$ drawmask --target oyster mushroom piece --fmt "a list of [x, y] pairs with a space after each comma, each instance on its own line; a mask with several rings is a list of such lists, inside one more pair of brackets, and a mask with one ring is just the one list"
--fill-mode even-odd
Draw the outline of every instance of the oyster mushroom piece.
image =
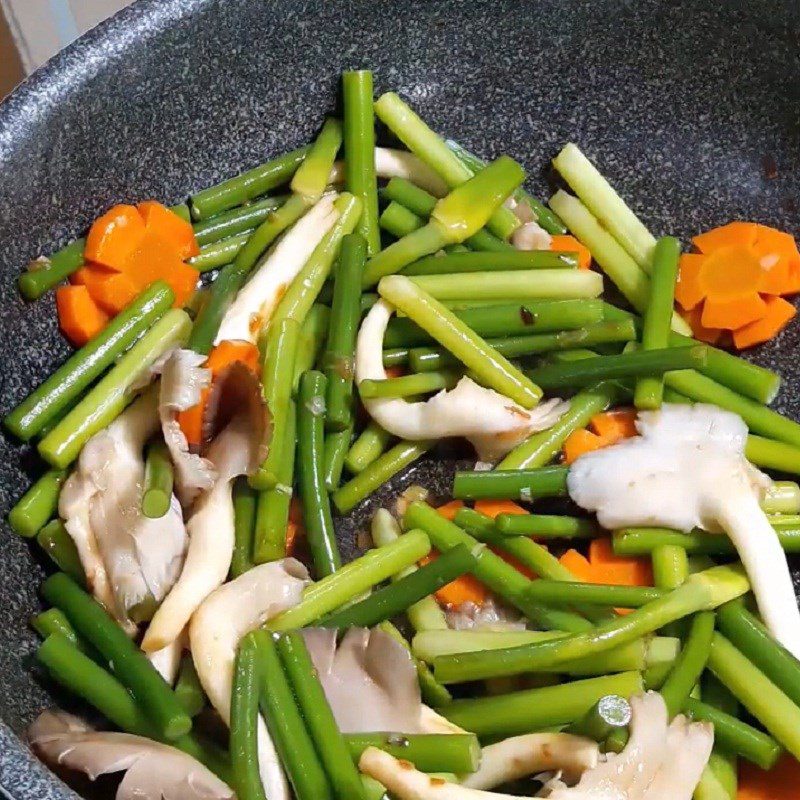
[[[256, 566], [234, 580], [218, 588], [205, 599], [194, 614], [189, 629], [189, 644], [198, 677], [210, 702], [226, 723], [230, 721], [230, 707], [236, 649], [242, 637], [279, 613], [297, 604], [309, 582], [308, 572], [301, 563], [291, 558]], [[257, 733], [260, 771], [266, 794], [272, 800], [289, 800], [288, 788], [274, 747], [263, 719], [259, 717]]]
[[[372, 418], [388, 432], [406, 440], [422, 440], [464, 436], [475, 446], [480, 461], [496, 461], [533, 433], [551, 427], [568, 408], [568, 404], [558, 399], [553, 399], [527, 410], [495, 391], [479, 385], [465, 376], [452, 390], [440, 392], [424, 402], [409, 402], [402, 398], [384, 398], [364, 399], [363, 403]], [[383, 364], [383, 339], [393, 308], [381, 299], [372, 308], [364, 320], [358, 333], [355, 365], [356, 383], [366, 380], [385, 380], [387, 376]]]
[[143, 451], [145, 443], [158, 428], [157, 400], [155, 391], [150, 390], [135, 401], [108, 427], [91, 438], [81, 453], [77, 468], [66, 482], [59, 501], [59, 512], [65, 521], [65, 527], [75, 542], [93, 594], [128, 631], [133, 630], [129, 612], [141, 605], [160, 602], [174, 584], [180, 571], [187, 545], [187, 539], [180, 507], [175, 497], [165, 517], [150, 520], [141, 512], [141, 496], [144, 467]]
[[[580, 738], [555, 733], [550, 736], [564, 737], [561, 755], [570, 775], [564, 773], [548, 782], [538, 796], [556, 800], [690, 800], [710, 755], [713, 744], [713, 727], [706, 723], [690, 723], [680, 715], [668, 726], [666, 707], [660, 694], [650, 692], [632, 700], [631, 734], [628, 745], [619, 755], [598, 756], [596, 744]], [[485, 791], [470, 784], [470, 780], [484, 787], [501, 778], [501, 771], [493, 770], [491, 748], [505, 749], [504, 758], [497, 761], [503, 766], [503, 777], [521, 774], [522, 768], [506, 762], [517, 749], [531, 743], [531, 737], [523, 736], [485, 748], [484, 755], [491, 762], [461, 784], [443, 781], [416, 770], [412, 764], [398, 759], [374, 747], [365, 750], [359, 761], [360, 770], [379, 782], [399, 800], [510, 800], [510, 795]], [[568, 788], [561, 777], [572, 779], [581, 772], [577, 785]], [[535, 758], [528, 753], [523, 755], [527, 765], [535, 766]], [[582, 758], [587, 766], [581, 769]]]
[[509, 738], [482, 748], [479, 771], [468, 775], [460, 782], [463, 786], [474, 789], [487, 789], [532, 775], [544, 772], [561, 772], [565, 781], [576, 782], [584, 772], [598, 765], [599, 747], [595, 742], [583, 737], [562, 733], [533, 733]]
[[208, 459], [190, 451], [187, 439], [178, 421], [178, 413], [194, 406], [201, 401], [202, 393], [211, 384], [211, 371], [202, 367], [207, 357], [190, 350], [180, 349], [173, 351], [159, 366], [161, 376], [158, 408], [163, 437], [173, 462], [177, 494], [183, 506], [188, 508], [200, 492], [210, 490], [217, 477], [214, 466]]
[[[142, 642], [142, 649], [149, 653], [164, 648], [179, 636], [200, 604], [226, 579], [231, 563], [234, 541], [233, 481], [240, 475], [250, 474], [264, 458], [264, 442], [268, 434], [268, 423], [259, 384], [243, 365], [234, 364], [216, 380], [207, 404], [209, 437], [213, 437], [207, 456], [215, 469], [217, 478], [212, 488], [198, 497], [186, 526], [189, 536], [189, 544], [183, 568], [177, 581], [153, 617]], [[220, 434], [214, 436], [216, 427], [225, 425]]]
[[[375, 147], [375, 165], [376, 173], [379, 178], [391, 179], [395, 177], [406, 179], [438, 198], [445, 196], [449, 191], [449, 187], [437, 173], [412, 153], [398, 149]], [[344, 162], [336, 161], [330, 174], [328, 182], [333, 185], [338, 185], [344, 183]]]
[[464, 733], [463, 729], [450, 722], [422, 703], [416, 669], [408, 650], [386, 633], [378, 629], [350, 628], [337, 646], [337, 631], [323, 628], [309, 628], [302, 631], [306, 644], [338, 726], [345, 733], [392, 731], [407, 733]]
[[203, 765], [190, 756], [177, 749], [143, 737], [124, 733], [95, 731], [80, 719], [64, 712], [46, 711], [29, 727], [27, 738], [32, 748], [47, 762], [83, 772], [93, 781], [101, 775], [125, 771], [116, 795], [118, 800], [233, 800], [235, 792]]
[[579, 457], [570, 468], [568, 479], [568, 493], [579, 506], [596, 513], [601, 526], [611, 529], [629, 526], [663, 526], [689, 532], [694, 528], [726, 533], [732, 541], [747, 572], [764, 622], [774, 637], [795, 656], [800, 658], [800, 615], [786, 558], [776, 535], [759, 503], [772, 481], [750, 464], [743, 455], [748, 429], [739, 416], [710, 405], [699, 404], [692, 406], [664, 404], [659, 411], [640, 412], [636, 424], [639, 436]]
[[290, 228], [254, 269], [252, 276], [239, 292], [223, 317], [214, 344], [227, 340], [248, 341], [255, 344], [260, 330], [270, 318], [287, 288], [295, 278], [320, 242], [337, 221], [339, 214], [334, 205], [337, 194], [326, 194]]

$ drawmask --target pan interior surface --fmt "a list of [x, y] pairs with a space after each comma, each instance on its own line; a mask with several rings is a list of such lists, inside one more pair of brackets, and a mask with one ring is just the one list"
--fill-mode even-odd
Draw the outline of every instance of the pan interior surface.
[[[93, 218], [113, 203], [156, 197], [170, 203], [309, 140], [336, 104], [339, 74], [345, 69], [370, 68], [376, 73], [376, 92], [392, 89], [405, 97], [434, 128], [486, 157], [507, 152], [527, 167], [531, 192], [544, 199], [549, 195], [548, 161], [566, 141], [576, 141], [655, 233], [673, 233], [686, 242], [697, 231], [734, 219], [751, 219], [797, 233], [800, 225], [800, 149], [798, 140], [800, 9], [796, 2], [661, 0], [543, 0], [534, 4], [505, 0], [438, 3], [410, 0], [379, 4], [365, 0], [272, 0], [140, 0], [57, 56], [0, 106], [0, 343], [3, 349], [0, 404], [3, 415], [64, 359], [69, 350], [58, 331], [51, 296], [31, 305], [20, 300], [14, 280], [31, 257], [50, 252], [82, 232]], [[17, 737], [44, 706], [70, 703], [32, 668], [36, 640], [26, 621], [39, 607], [37, 592], [46, 568], [38, 553], [5, 525], [0, 562], [0, 786], [15, 800], [46, 800], [75, 796], [30, 756]], [[390, 484], [336, 526], [349, 555], [372, 511], [412, 480], [445, 494], [452, 464], [428, 461]], [[796, 324], [753, 357], [783, 374], [783, 390], [774, 407], [800, 419], [800, 364], [795, 356], [800, 330]], [[34, 452], [5, 436], [0, 441], [0, 507], [3, 517], [39, 470]]]

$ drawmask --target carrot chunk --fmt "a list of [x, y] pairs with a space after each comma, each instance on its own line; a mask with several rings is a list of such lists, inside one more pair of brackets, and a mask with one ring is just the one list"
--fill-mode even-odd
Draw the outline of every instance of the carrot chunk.
[[454, 500], [436, 508], [437, 512], [446, 519], [450, 521], [453, 521], [457, 512], [464, 507], [464, 503], [459, 500]]
[[575, 577], [587, 582], [593, 582], [593, 569], [591, 564], [586, 557], [575, 549], [569, 549], [559, 558], [559, 562], [572, 573]]
[[627, 409], [621, 408], [595, 415], [590, 421], [589, 426], [596, 434], [607, 440], [617, 441], [639, 435], [636, 426], [637, 413], [635, 409]]
[[757, 236], [757, 225], [751, 222], [735, 221], [722, 226], [715, 228], [693, 237], [692, 242], [701, 253], [709, 253], [722, 247], [733, 245], [749, 247], [753, 245]]
[[60, 327], [65, 336], [75, 345], [79, 347], [84, 345], [100, 332], [105, 326], [109, 319], [103, 310], [99, 308], [91, 296], [86, 286], [80, 285], [71, 285], [58, 288], [56, 292], [56, 304]]
[[136, 249], [145, 230], [145, 224], [135, 206], [121, 204], [115, 206], [95, 221], [87, 236], [84, 256], [86, 260], [120, 271], [123, 270], [130, 255]]
[[755, 292], [736, 296], [722, 297], [707, 297], [702, 310], [701, 321], [704, 327], [732, 330], [760, 319], [766, 314], [767, 308], [766, 304], [759, 294]]
[[556, 252], [565, 252], [576, 253], [578, 257], [578, 265], [580, 269], [590, 269], [592, 259], [590, 250], [574, 237], [570, 235], [553, 235], [551, 238], [550, 250]]
[[158, 279], [163, 279], [170, 285], [175, 294], [175, 307], [181, 307], [187, 302], [195, 288], [200, 274], [182, 261], [172, 244], [150, 230], [142, 235], [134, 249], [125, 261], [122, 269], [141, 291]]
[[109, 316], [114, 316], [124, 309], [139, 293], [137, 288], [127, 275], [123, 273], [118, 273], [96, 283], [87, 284], [87, 288], [95, 301]]
[[718, 344], [724, 333], [721, 329], [715, 328], [706, 328], [702, 323], [702, 306], [695, 306], [693, 309], [683, 312], [682, 316], [690, 326], [694, 337], [700, 341], [710, 344]]
[[476, 511], [494, 519], [500, 514], [506, 514], [525, 515], [529, 513], [526, 509], [510, 500], [477, 500], [474, 505]]
[[583, 454], [617, 443], [623, 439], [638, 435], [635, 425], [636, 417], [636, 411], [632, 409], [617, 409], [608, 412], [604, 412], [596, 415], [590, 420], [589, 429], [579, 429], [570, 434], [564, 443], [562, 451], [565, 464], [570, 464]]
[[653, 581], [652, 566], [649, 558], [621, 556], [614, 554], [611, 539], [607, 537], [591, 540], [589, 551], [589, 561], [592, 566], [593, 576], [593, 582], [637, 586], [651, 586]]
[[[258, 373], [260, 360], [257, 346], [247, 341], [223, 341], [214, 347], [209, 354], [204, 365], [211, 373], [212, 382], [220, 372], [228, 366], [236, 362], [241, 362], [253, 372]], [[202, 443], [202, 424], [205, 406], [211, 388], [206, 388], [201, 394], [200, 401], [195, 405], [178, 413], [178, 422], [190, 446], [197, 447]]]
[[143, 219], [146, 230], [171, 243], [179, 257], [183, 260], [190, 258], [199, 254], [200, 250], [190, 223], [182, 219], [168, 208], [157, 201], [150, 200], [138, 204], [137, 208]]
[[797, 313], [795, 307], [789, 302], [781, 297], [770, 297], [765, 301], [766, 309], [762, 318], [741, 327], [733, 331], [733, 339], [735, 346], [739, 349], [747, 348], [767, 341], [775, 337], [791, 320]]
[[[476, 578], [468, 573], [447, 584], [435, 592], [435, 597], [442, 606], [449, 607], [457, 607], [466, 602], [471, 602], [479, 606], [486, 602], [490, 595], [490, 591]], [[435, 551], [431, 551], [431, 553], [420, 561], [421, 567], [433, 561], [440, 555]]]
[[679, 271], [675, 289], [675, 299], [685, 310], [691, 310], [701, 303], [705, 295], [700, 283], [700, 274], [706, 257], [700, 254], [682, 254], [679, 260]]
[[770, 771], [764, 771], [745, 759], [740, 759], [739, 768], [739, 782], [737, 800], [796, 800], [800, 783], [800, 762], [789, 754], [785, 752]]

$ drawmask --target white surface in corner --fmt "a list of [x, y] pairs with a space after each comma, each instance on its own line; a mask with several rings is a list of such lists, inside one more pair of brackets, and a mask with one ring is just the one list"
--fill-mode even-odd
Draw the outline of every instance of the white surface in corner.
[[84, 32], [129, 4], [130, 0], [0, 0], [3, 10], [8, 21], [24, 68], [28, 74]]

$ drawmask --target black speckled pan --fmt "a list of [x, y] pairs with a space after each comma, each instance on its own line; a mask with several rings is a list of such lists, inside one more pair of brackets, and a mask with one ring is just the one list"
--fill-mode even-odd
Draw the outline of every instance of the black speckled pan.
[[[140, 0], [51, 61], [0, 107], [0, 247], [3, 354], [0, 403], [3, 414], [66, 356], [67, 348], [57, 332], [51, 297], [31, 306], [19, 299], [13, 280], [30, 258], [66, 243], [115, 200], [156, 197], [171, 202], [308, 140], [335, 101], [340, 71], [366, 66], [376, 71], [378, 90], [396, 89], [435, 127], [487, 157], [504, 151], [520, 159], [531, 174], [530, 188], [544, 197], [547, 160], [569, 139], [579, 143], [655, 232], [673, 232], [686, 239], [703, 227], [738, 218], [758, 220], [799, 233], [800, 143], [798, 134], [800, 7], [794, 0], [540, 0], [536, 3], [511, 0], [431, 2], [356, 0]], [[43, 707], [58, 700], [29, 670], [35, 642], [25, 623], [38, 606], [36, 591], [45, 570], [30, 546], [4, 528], [0, 553], [0, 786], [16, 800], [50, 800], [75, 796], [29, 756], [16, 737]], [[785, 386], [777, 406], [799, 417], [800, 364], [796, 356], [800, 327], [796, 324], [755, 358], [782, 371]], [[3, 516], [39, 468], [30, 451], [4, 439], [0, 443], [0, 510]], [[356, 530], [380, 498], [339, 525], [351, 550]], [[416, 478], [445, 487], [447, 468], [427, 462]], [[765, 160], [778, 166], [776, 177], [765, 174]]]

